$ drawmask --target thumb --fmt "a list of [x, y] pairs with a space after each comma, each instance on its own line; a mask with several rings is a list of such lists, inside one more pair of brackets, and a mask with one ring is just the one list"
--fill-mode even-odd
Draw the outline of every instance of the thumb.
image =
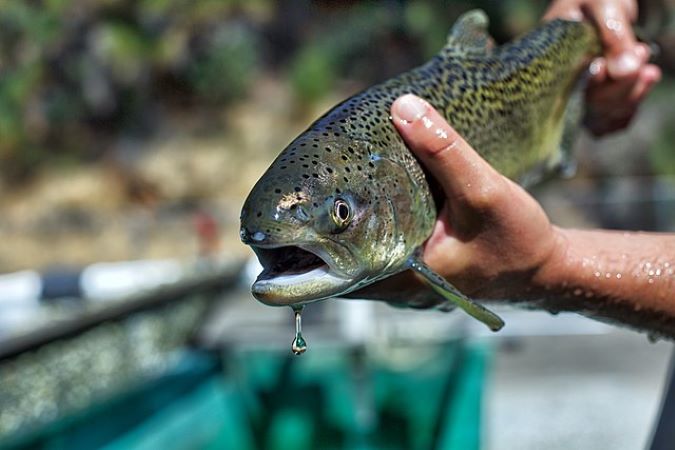
[[484, 160], [427, 102], [411, 94], [407, 94], [397, 99], [392, 106], [392, 116], [395, 126], [410, 149], [419, 159], [425, 167], [441, 185], [445, 194], [452, 203], [482, 209], [491, 206], [494, 196], [504, 184], [504, 178]]
[[639, 69], [649, 56], [644, 54], [639, 47], [634, 33], [632, 29], [632, 23], [636, 12], [616, 1], [599, 0], [591, 2], [584, 3], [584, 10], [586, 14], [596, 25], [607, 61], [607, 68], [610, 76], [615, 79], [620, 79], [635, 76]]

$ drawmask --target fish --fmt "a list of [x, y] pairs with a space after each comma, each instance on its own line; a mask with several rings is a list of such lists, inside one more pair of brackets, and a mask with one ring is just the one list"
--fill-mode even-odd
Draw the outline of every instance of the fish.
[[397, 132], [390, 118], [390, 107], [397, 97], [410, 93], [426, 99], [498, 172], [526, 186], [568, 165], [570, 149], [583, 112], [581, 94], [589, 63], [601, 50], [595, 29], [585, 22], [553, 20], [502, 46], [496, 46], [488, 31], [488, 17], [482, 10], [472, 10], [462, 15], [450, 30], [445, 47], [425, 64], [353, 95], [324, 114], [282, 151], [252, 189], [241, 211], [240, 239], [253, 249], [263, 269], [251, 288], [253, 296], [265, 304], [296, 306], [330, 298], [354, 296], [358, 290], [408, 269], [419, 275], [439, 300], [440, 309], [451, 310], [458, 307], [497, 332], [504, 324], [501, 318], [476, 301], [469, 298], [422, 262], [421, 247], [431, 234], [440, 206], [432, 191], [432, 182]]

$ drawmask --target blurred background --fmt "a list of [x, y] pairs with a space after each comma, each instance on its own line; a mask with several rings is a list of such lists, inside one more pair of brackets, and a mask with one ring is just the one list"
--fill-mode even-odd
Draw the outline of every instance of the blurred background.
[[[507, 328], [493, 337], [458, 314], [404, 311], [358, 302], [327, 302], [309, 307], [304, 315], [309, 352], [300, 358], [291, 355], [292, 312], [261, 306], [251, 298], [247, 288], [256, 269], [238, 237], [239, 213], [246, 194], [274, 157], [314, 119], [345, 97], [427, 60], [443, 45], [447, 31], [460, 13], [478, 6], [489, 13], [492, 34], [501, 43], [535, 26], [548, 3], [542, 0], [304, 1], [295, 0], [5, 0], [0, 3], [0, 447], [15, 448], [520, 448], [645, 448], [659, 414], [672, 345], [576, 316], [504, 310]], [[655, 58], [666, 74], [628, 130], [598, 141], [584, 135], [577, 144], [578, 177], [549, 183], [533, 191], [555, 223], [564, 226], [675, 231], [675, 3], [667, 0], [642, 2], [641, 32], [660, 49]]]

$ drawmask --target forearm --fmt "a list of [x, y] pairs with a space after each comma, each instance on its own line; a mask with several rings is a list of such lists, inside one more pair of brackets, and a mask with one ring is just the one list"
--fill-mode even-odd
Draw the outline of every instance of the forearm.
[[542, 307], [549, 310], [572, 311], [600, 319], [624, 323], [644, 330], [675, 337], [675, 234], [634, 233], [599, 230], [587, 231], [555, 228], [559, 241], [558, 249], [547, 263], [535, 276], [527, 296], [529, 300], [540, 299]]

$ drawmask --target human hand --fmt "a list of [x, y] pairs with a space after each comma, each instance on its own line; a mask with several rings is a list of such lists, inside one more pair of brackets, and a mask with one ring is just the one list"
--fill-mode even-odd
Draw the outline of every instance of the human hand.
[[637, 18], [637, 2], [633, 0], [553, 0], [543, 20], [552, 20], [558, 18], [580, 21], [586, 19], [590, 20], [597, 28], [604, 51], [603, 56], [594, 60], [590, 67], [591, 76], [586, 95], [587, 105], [586, 125], [593, 134], [599, 136], [625, 128], [636, 113], [639, 105], [651, 89], [661, 78], [661, 71], [657, 66], [648, 63], [650, 52], [649, 46], [637, 41], [631, 26]]
[[[445, 202], [439, 214], [433, 231], [423, 248], [423, 260], [433, 270], [447, 279], [469, 297], [488, 299], [507, 298], [517, 300], [522, 298], [540, 270], [560, 247], [559, 235], [538, 203], [522, 188], [496, 171], [426, 102], [412, 95], [405, 95], [395, 101], [392, 107], [393, 122], [408, 146], [440, 185], [445, 196]], [[431, 306], [428, 294], [409, 271], [360, 290], [352, 296], [362, 298], [388, 299], [394, 303], [402, 302], [412, 306]]]

